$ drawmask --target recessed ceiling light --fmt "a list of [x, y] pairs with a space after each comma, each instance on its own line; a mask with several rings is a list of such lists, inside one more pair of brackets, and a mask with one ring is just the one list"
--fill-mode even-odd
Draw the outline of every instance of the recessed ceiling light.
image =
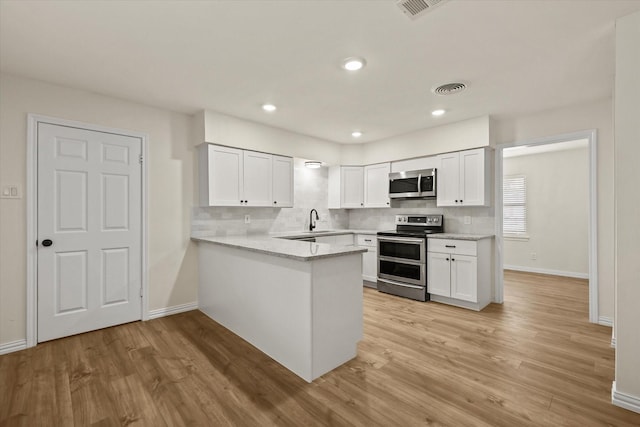
[[262, 107], [263, 110], [267, 112], [274, 112], [277, 108], [275, 105], [271, 104], [263, 104]]
[[349, 57], [351, 58], [346, 58], [343, 62], [343, 68], [344, 68], [349, 71], [356, 71], [361, 69], [366, 65], [366, 61], [362, 58], [354, 57]]
[[322, 166], [322, 162], [318, 161], [306, 161], [305, 163], [305, 167], [313, 169], [319, 168]]
[[360, 131], [354, 131], [351, 133], [352, 137], [357, 138], [361, 137], [362, 136], [362, 132]]
[[430, 113], [434, 116], [441, 116], [445, 114], [445, 110], [443, 109], [438, 109], [433, 111]]

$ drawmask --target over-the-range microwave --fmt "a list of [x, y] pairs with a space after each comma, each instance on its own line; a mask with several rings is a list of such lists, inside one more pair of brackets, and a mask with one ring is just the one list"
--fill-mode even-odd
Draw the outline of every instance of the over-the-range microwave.
[[436, 168], [419, 170], [389, 173], [389, 197], [398, 199], [403, 198], [436, 198]]

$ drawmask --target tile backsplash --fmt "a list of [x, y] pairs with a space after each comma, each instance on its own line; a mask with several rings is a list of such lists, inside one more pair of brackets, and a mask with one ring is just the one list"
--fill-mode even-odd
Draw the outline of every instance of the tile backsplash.
[[[446, 208], [436, 207], [436, 200], [393, 200], [391, 208], [369, 209], [354, 209], [349, 211], [349, 229], [365, 229], [390, 230], [395, 228], [395, 215], [402, 214], [444, 214], [445, 233], [495, 234], [495, 216], [493, 207], [456, 207]], [[469, 217], [471, 224], [464, 224], [465, 217]]]
[[[455, 233], [495, 234], [495, 211], [493, 207], [463, 207], [437, 208], [435, 200], [392, 200], [391, 208], [339, 209], [328, 210], [328, 168], [309, 169], [304, 166], [304, 160], [295, 158], [294, 163], [294, 208], [216, 207], [194, 207], [192, 214], [192, 236], [223, 236], [260, 234], [290, 231], [300, 231], [308, 229], [310, 209], [316, 208], [321, 218], [317, 223], [317, 230], [328, 229], [346, 229], [387, 230], [395, 228], [395, 214], [443, 214], [445, 221], [445, 232]], [[245, 224], [244, 219], [245, 215], [250, 215], [250, 224]], [[471, 224], [465, 224], [465, 217], [469, 217]]]

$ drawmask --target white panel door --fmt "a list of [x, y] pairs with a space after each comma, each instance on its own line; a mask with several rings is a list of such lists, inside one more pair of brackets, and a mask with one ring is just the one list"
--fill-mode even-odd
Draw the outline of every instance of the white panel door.
[[238, 149], [213, 145], [209, 145], [208, 151], [209, 181], [209, 205], [214, 206], [240, 206], [241, 202], [244, 198], [243, 191], [243, 151]]
[[462, 300], [473, 302], [477, 302], [477, 258], [475, 257], [463, 255], [451, 255], [451, 297]]
[[38, 305], [38, 342], [44, 341], [141, 319], [141, 205], [141, 138], [132, 137], [50, 124], [40, 123], [38, 127], [38, 254], [37, 283]]
[[437, 206], [459, 206], [460, 164], [459, 157], [459, 153], [455, 152], [456, 153], [449, 153], [438, 156], [439, 162], [439, 166], [437, 169]]
[[390, 163], [384, 163], [380, 164], [370, 165], [364, 167], [364, 206], [373, 208], [386, 207], [390, 207], [389, 190], [389, 183]]
[[363, 167], [359, 166], [347, 166], [341, 168], [341, 208], [360, 208], [364, 206], [364, 180]]
[[272, 170], [272, 155], [258, 152], [244, 151], [243, 153], [244, 187], [243, 191], [244, 195], [245, 205], [250, 206], [273, 206], [272, 187], [273, 183]]
[[290, 157], [286, 157], [273, 155], [273, 207], [293, 207], [293, 159]]
[[450, 261], [450, 255], [443, 253], [437, 253], [427, 252], [427, 293], [448, 297], [451, 295], [451, 288], [450, 284], [451, 280]]

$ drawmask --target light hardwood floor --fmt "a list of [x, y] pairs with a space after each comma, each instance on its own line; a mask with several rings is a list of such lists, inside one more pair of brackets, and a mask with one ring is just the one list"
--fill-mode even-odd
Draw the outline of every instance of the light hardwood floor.
[[505, 305], [492, 305], [479, 313], [435, 303], [419, 303], [365, 289], [364, 312], [365, 338], [359, 345], [358, 358], [308, 384], [196, 310], [146, 322], [137, 322], [41, 344], [36, 347], [0, 357], [0, 426], [108, 426], [112, 425], [285, 426], [407, 426], [430, 425], [467, 426], [545, 426], [640, 425], [640, 415], [610, 404], [610, 392], [614, 371], [614, 350], [610, 348], [611, 328], [588, 324], [587, 281], [506, 271]]

